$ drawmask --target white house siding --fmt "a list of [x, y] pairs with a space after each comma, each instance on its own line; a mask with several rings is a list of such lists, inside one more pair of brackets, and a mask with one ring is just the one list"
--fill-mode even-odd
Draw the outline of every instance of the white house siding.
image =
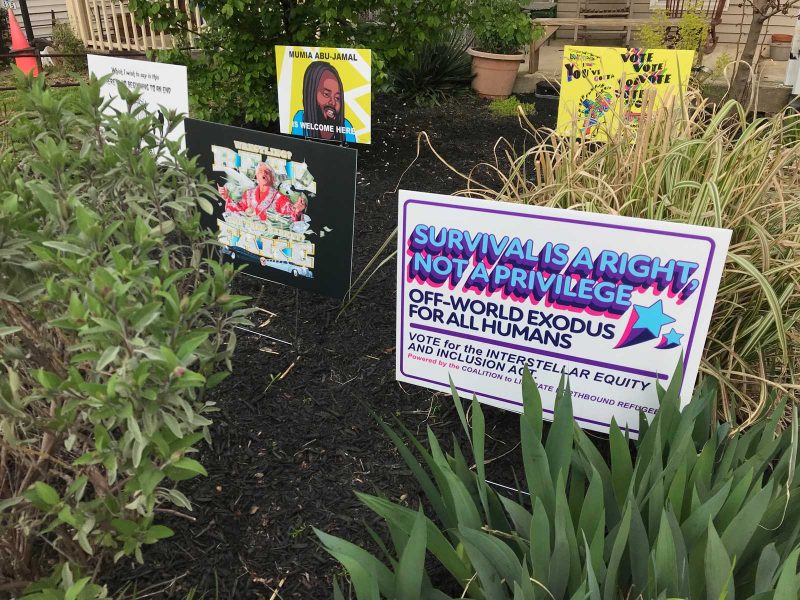
[[[39, 38], [46, 37], [50, 37], [52, 29], [51, 25], [52, 21], [52, 15], [51, 11], [55, 11], [55, 17], [57, 22], [66, 22], [69, 20], [66, 6], [66, 0], [27, 0], [27, 4], [33, 30], [34, 36]], [[14, 11], [17, 17], [17, 19], [24, 32], [24, 25], [19, 7], [19, 0], [13, 0], [17, 7]]]
[[[723, 13], [722, 22], [715, 28], [719, 43], [726, 44], [744, 43], [752, 12], [751, 7], [741, 0], [729, 0], [729, 5]], [[786, 15], [779, 14], [771, 18], [767, 26], [765, 37], [765, 44], [769, 42], [769, 35], [776, 33], [793, 34], [796, 20], [800, 11], [800, 7], [795, 7]], [[659, 6], [664, 6], [664, 0], [652, 2], [651, 8], [651, 0], [632, 0], [631, 6], [632, 12], [631, 16], [635, 18], [646, 18]], [[579, 0], [558, 0], [558, 17], [573, 17], [577, 16]], [[589, 0], [591, 6], [599, 8], [611, 8], [624, 3], [609, 1], [597, 2]], [[572, 37], [572, 31], [563, 30], [559, 32], [559, 37]], [[705, 0], [706, 6], [710, 0]]]
[[[722, 23], [717, 26], [717, 34], [721, 43], [735, 44], [739, 43], [743, 44], [746, 38], [747, 32], [752, 15], [752, 10], [749, 5], [745, 6], [740, 2], [732, 2], [723, 15]], [[774, 16], [769, 20], [765, 29], [767, 34], [793, 34], [800, 7], [795, 7], [789, 11], [788, 15], [779, 14]], [[769, 42], [768, 36], [765, 42]]]

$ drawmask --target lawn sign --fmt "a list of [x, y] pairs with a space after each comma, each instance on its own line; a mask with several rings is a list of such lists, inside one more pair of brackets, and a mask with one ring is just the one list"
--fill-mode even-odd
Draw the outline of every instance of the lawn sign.
[[343, 298], [350, 286], [352, 255], [357, 150], [191, 119], [186, 119], [187, 154], [197, 157], [207, 176], [217, 184], [218, 196], [213, 204], [213, 215], [204, 214], [204, 223], [215, 232], [227, 259], [245, 266], [245, 274], [338, 298]]
[[299, 46], [275, 46], [278, 89], [280, 132], [297, 136], [350, 143], [371, 143], [371, 51], [364, 49], [303, 47]]
[[[102, 96], [111, 102], [107, 110], [111, 113], [127, 111], [127, 103], [118, 96], [118, 83], [122, 83], [130, 89], [139, 91], [141, 95], [139, 102], [147, 107], [148, 112], [159, 115], [164, 122], [160, 107], [176, 111], [180, 114], [188, 115], [189, 109], [187, 71], [186, 66], [100, 55], [87, 55], [89, 73], [98, 78], [110, 76], [101, 89]], [[181, 142], [181, 148], [185, 148], [184, 136], [185, 132], [184, 124], [180, 123], [166, 135], [167, 139]]]
[[687, 92], [694, 54], [692, 50], [679, 50], [565, 46], [562, 70], [557, 130], [561, 135], [572, 135], [596, 141], [605, 141], [624, 123], [637, 126], [642, 115], [659, 110], [666, 104], [673, 102], [679, 103]]
[[689, 401], [695, 381], [731, 234], [730, 230], [416, 192], [400, 191], [399, 200], [396, 379], [447, 393], [450, 377], [461, 394], [494, 406], [521, 412], [521, 381], [525, 367], [531, 371], [541, 392], [545, 414], [552, 416], [554, 399], [562, 375], [569, 376], [575, 419], [585, 428], [607, 432], [611, 418], [637, 436], [640, 411], [652, 418], [658, 407], [657, 384], [669, 386], [677, 364], [683, 359], [684, 376], [679, 383], [683, 402]]

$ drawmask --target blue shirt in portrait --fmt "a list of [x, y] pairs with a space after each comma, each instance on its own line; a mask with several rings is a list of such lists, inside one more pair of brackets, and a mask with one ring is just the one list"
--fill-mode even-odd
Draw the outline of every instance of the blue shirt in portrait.
[[[313, 130], [306, 130], [301, 127], [304, 120], [304, 110], [299, 110], [294, 116], [292, 123], [292, 127], [291, 134], [294, 135], [304, 137], [321, 138], [323, 137]], [[349, 142], [356, 143], [355, 131], [351, 123], [346, 119], [344, 119], [343, 127], [345, 128], [344, 135], [344, 141]]]

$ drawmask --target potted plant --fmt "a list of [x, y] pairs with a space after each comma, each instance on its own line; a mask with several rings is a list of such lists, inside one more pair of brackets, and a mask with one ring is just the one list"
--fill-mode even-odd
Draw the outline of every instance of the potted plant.
[[473, 74], [472, 87], [480, 96], [488, 98], [506, 98], [511, 94], [520, 63], [524, 60], [523, 48], [535, 39], [537, 31], [541, 31], [540, 27], [534, 26], [530, 19], [523, 11], [519, 0], [475, 0], [470, 7], [470, 25], [475, 37], [474, 46], [466, 51], [472, 56], [472, 68]]

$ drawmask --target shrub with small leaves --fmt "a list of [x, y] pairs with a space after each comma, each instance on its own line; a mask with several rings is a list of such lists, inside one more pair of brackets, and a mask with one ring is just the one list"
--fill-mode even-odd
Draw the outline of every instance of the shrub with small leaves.
[[[67, 54], [85, 54], [87, 50], [82, 41], [78, 38], [69, 22], [55, 23], [52, 28], [52, 36], [53, 46], [56, 53]], [[70, 56], [68, 57], [58, 57], [54, 59], [55, 67], [59, 70], [70, 73], [75, 72], [85, 73], [87, 66], [87, 60], [85, 56]]]
[[475, 36], [475, 49], [486, 52], [501, 54], [515, 54], [522, 53], [525, 46], [542, 36], [544, 29], [539, 23], [533, 24], [528, 16], [522, 9], [523, 5], [517, 0], [471, 0], [468, 4], [468, 17], [470, 27]]
[[520, 102], [516, 96], [513, 95], [507, 98], [492, 100], [488, 106], [489, 110], [496, 116], [501, 117], [508, 117], [518, 115], [520, 110], [526, 115], [531, 115], [536, 113], [535, 105], [531, 103]]
[[[157, 512], [165, 507], [192, 508], [174, 483], [206, 472], [192, 454], [207, 434], [213, 405], [205, 393], [228, 375], [235, 338], [232, 326], [245, 320], [242, 298], [229, 292], [234, 270], [215, 261], [214, 247], [201, 227], [198, 204], [207, 206], [213, 191], [194, 161], [186, 158], [176, 143], [163, 139], [160, 120], [137, 103], [138, 93], [118, 87], [129, 109], [109, 118], [96, 80], [79, 88], [79, 95], [56, 98], [42, 80], [20, 77], [21, 111], [11, 120], [10, 141], [0, 160], [0, 587], [14, 590], [52, 571], [64, 586], [71, 572], [64, 562], [85, 573], [128, 555], [142, 561], [142, 546], [172, 535], [168, 528], [157, 523]], [[180, 122], [173, 113], [165, 115], [169, 130]], [[70, 592], [65, 597], [87, 597]]]
[[666, 9], [657, 9], [652, 12], [648, 22], [643, 25], [639, 30], [637, 36], [637, 41], [643, 48], [665, 48], [669, 47], [669, 42], [668, 38], [670, 29], [670, 21]]
[[[480, 403], [473, 400], [469, 420], [453, 388], [456, 409], [471, 445], [471, 457], [455, 439], [448, 455], [429, 427], [427, 448], [398, 422], [401, 434], [381, 423], [419, 483], [433, 517], [375, 495], [358, 494], [360, 500], [386, 522], [392, 543], [386, 544], [375, 535], [383, 560], [346, 541], [317, 530], [321, 543], [347, 570], [357, 599], [448, 599], [443, 590], [456, 591], [454, 597], [493, 600], [528, 600], [705, 599], [796, 600], [800, 591], [800, 482], [797, 463], [798, 435], [797, 410], [790, 427], [776, 434], [785, 401], [770, 417], [748, 431], [732, 434], [729, 423], [713, 423], [715, 391], [710, 379], [681, 412], [678, 390], [682, 376], [678, 371], [669, 389], [659, 389], [661, 407], [651, 424], [642, 416], [633, 456], [628, 438], [612, 420], [609, 437], [610, 461], [606, 462], [593, 441], [574, 423], [569, 385], [558, 387], [553, 425], [543, 426], [541, 398], [529, 372], [523, 378], [524, 413], [520, 417], [521, 448], [525, 493], [512, 498], [491, 488], [486, 481], [485, 422]], [[344, 598], [337, 581], [333, 597]]]
[[708, 38], [710, 27], [710, 23], [706, 15], [702, 2], [688, 2], [683, 13], [678, 21], [677, 25], [673, 25], [666, 10], [658, 9], [654, 11], [648, 23], [641, 28], [638, 34], [638, 42], [645, 48], [670, 48], [682, 50], [692, 50], [696, 52], [694, 59], [696, 65], [702, 63], [703, 54], [702, 49]]

